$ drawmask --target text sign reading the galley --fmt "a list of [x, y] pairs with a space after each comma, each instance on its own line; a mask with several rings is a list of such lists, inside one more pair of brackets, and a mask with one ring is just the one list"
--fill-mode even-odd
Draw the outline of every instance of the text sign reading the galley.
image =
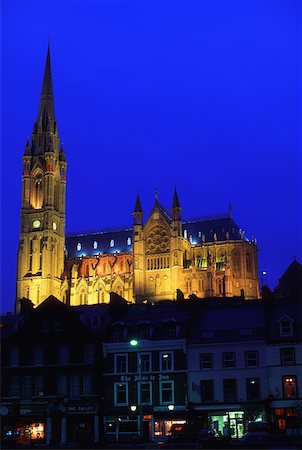
[[155, 374], [157, 375], [140, 375], [128, 376], [124, 375], [120, 377], [120, 381], [153, 381], [158, 380], [160, 381], [165, 380], [169, 380], [169, 375]]

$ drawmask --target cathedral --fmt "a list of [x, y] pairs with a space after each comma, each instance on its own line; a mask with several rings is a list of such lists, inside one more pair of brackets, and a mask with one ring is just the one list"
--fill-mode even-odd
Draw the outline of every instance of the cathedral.
[[137, 196], [133, 213], [133, 228], [106, 230], [90, 233], [65, 234], [66, 160], [64, 149], [60, 142], [55, 113], [49, 47], [48, 49], [37, 120], [34, 124], [31, 140], [27, 141], [23, 157], [21, 218], [17, 276], [17, 307], [20, 299], [27, 298], [36, 306], [52, 295], [70, 306], [109, 303], [110, 292], [115, 292], [130, 302], [154, 302], [160, 300], [173, 300], [193, 297], [227, 297], [240, 296], [247, 299], [259, 298], [257, 255], [257, 245], [255, 239], [248, 239], [232, 218], [231, 210], [227, 215], [187, 221], [181, 220], [181, 205], [175, 188], [170, 212], [163, 207], [156, 196], [152, 210], [144, 223], [141, 199]]

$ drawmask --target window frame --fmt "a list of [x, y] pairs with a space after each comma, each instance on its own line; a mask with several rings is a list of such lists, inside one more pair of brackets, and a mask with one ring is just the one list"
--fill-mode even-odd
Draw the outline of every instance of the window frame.
[[[114, 356], [114, 373], [117, 374], [121, 374], [128, 373], [128, 353], [115, 353]], [[125, 360], [125, 370], [118, 370], [118, 358], [121, 358], [122, 356]]]
[[[244, 352], [245, 362], [245, 367], [258, 367], [259, 365], [259, 357], [258, 350], [248, 350]], [[249, 361], [253, 360], [255, 359], [256, 363], [257, 364], [249, 364]], [[249, 357], [249, 354], [251, 354], [254, 353], [255, 355], [255, 357], [256, 358]]]
[[[139, 404], [144, 405], [151, 405], [152, 403], [152, 381], [140, 381], [140, 383], [138, 383], [138, 400]], [[146, 402], [141, 401], [142, 385], [144, 384], [149, 386], [149, 400], [150, 401]]]
[[[200, 381], [200, 392], [201, 402], [204, 403], [214, 402], [215, 400], [215, 386], [214, 379], [203, 379], [201, 380]], [[203, 399], [203, 395], [202, 395], [205, 390], [205, 392], [209, 392], [208, 390], [208, 385], [211, 385], [211, 391], [210, 391], [212, 395], [205, 399]], [[202, 386], [203, 382], [205, 385], [206, 389], [204, 390]], [[207, 383], [207, 388], [206, 386]]]
[[[213, 361], [213, 353], [211, 352], [204, 352], [199, 354], [199, 368], [202, 369], [213, 369], [214, 366]], [[203, 358], [208, 355], [210, 357], [208, 362], [203, 361]], [[208, 366], [204, 365], [206, 364], [210, 364]]]
[[[296, 355], [295, 348], [293, 347], [283, 347], [285, 348], [280, 348], [280, 364], [283, 366], [291, 365], [295, 365], [296, 363]], [[292, 358], [288, 358], [290, 357], [285, 355], [286, 352], [291, 352], [291, 354]]]
[[[174, 385], [174, 380], [160, 380], [159, 385], [159, 394], [160, 405], [165, 405], [174, 404], [175, 400], [175, 397], [174, 392], [175, 394]], [[164, 401], [163, 398], [163, 386], [166, 382], [167, 385], [169, 383], [171, 387], [172, 397], [172, 399], [168, 401]]]
[[[161, 351], [160, 354], [160, 371], [163, 372], [170, 372], [174, 370], [174, 351]], [[170, 360], [171, 362], [171, 367], [169, 368], [164, 368], [163, 365], [163, 361], [168, 361]], [[171, 359], [167, 358], [165, 358], [162, 356], [166, 354], [171, 355]]]
[[[128, 391], [128, 383], [126, 382], [115, 382], [114, 385], [114, 406], [128, 406], [129, 402]], [[118, 403], [117, 401], [118, 393], [117, 388], [121, 386], [125, 386], [125, 402]]]
[[[236, 353], [234, 352], [222, 352], [222, 367], [227, 369], [230, 368], [236, 368]], [[232, 359], [227, 359], [226, 357], [227, 355], [231, 355], [232, 357]], [[233, 362], [233, 364], [231, 365], [229, 364]]]

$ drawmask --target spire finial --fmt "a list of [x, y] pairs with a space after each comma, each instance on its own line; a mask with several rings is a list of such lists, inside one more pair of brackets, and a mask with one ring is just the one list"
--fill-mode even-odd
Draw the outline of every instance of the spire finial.
[[51, 64], [50, 59], [50, 43], [48, 42], [47, 54], [45, 67], [41, 94], [40, 101], [38, 117], [38, 122], [45, 114], [53, 122], [55, 121], [54, 108], [54, 102], [52, 82]]
[[158, 202], [159, 196], [158, 197], [158, 192], [156, 189], [154, 194], [155, 198], [155, 201]]
[[229, 206], [229, 217], [232, 218], [232, 204], [230, 201]]

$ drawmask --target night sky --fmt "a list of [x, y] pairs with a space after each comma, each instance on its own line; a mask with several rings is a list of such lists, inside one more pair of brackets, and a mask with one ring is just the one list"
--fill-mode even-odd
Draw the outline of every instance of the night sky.
[[13, 310], [16, 279], [16, 258], [19, 235], [19, 211], [21, 199], [21, 164], [26, 138], [30, 135], [37, 115], [48, 42], [50, 41], [56, 115], [68, 162], [67, 195], [67, 232], [83, 231], [131, 225], [136, 194], [139, 190], [145, 221], [154, 203], [154, 191], [158, 191], [160, 203], [170, 210], [176, 184], [184, 219], [227, 212], [231, 201], [235, 220], [248, 236], [255, 235], [259, 246], [259, 271], [267, 270], [265, 282], [272, 289], [295, 256], [301, 263], [301, 118], [299, 114], [299, 20], [299, 1], [249, 0], [234, 1], [146, 0], [137, 1], [123, 0], [2, 0], [2, 161], [1, 296], [2, 310]]

